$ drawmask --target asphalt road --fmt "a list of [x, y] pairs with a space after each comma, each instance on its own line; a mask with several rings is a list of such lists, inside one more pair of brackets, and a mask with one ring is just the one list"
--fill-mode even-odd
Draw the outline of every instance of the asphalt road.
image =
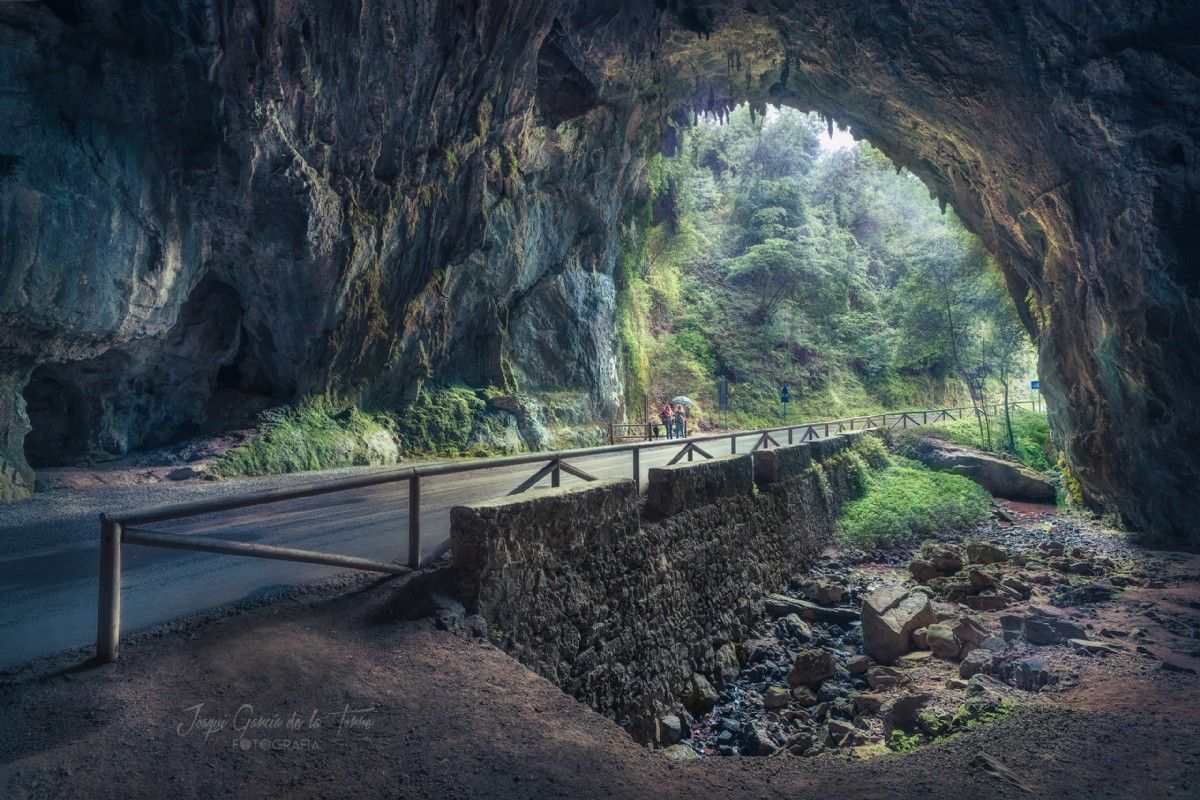
[[[98, 514], [309, 482], [355, 471], [333, 472], [204, 483], [170, 484], [39, 497], [0, 509], [0, 637], [0, 667], [11, 666], [94, 642], [96, 622]], [[148, 526], [156, 530], [186, 532], [222, 522], [219, 534], [209, 530], [205, 535], [245, 542], [259, 542], [365, 557], [383, 561], [404, 560], [407, 554], [408, 516], [407, 482], [402, 482]], [[128, 545], [123, 546], [122, 632], [130, 632], [284, 588], [312, 583], [345, 570], [314, 565]], [[421, 528], [426, 557], [448, 541], [450, 510], [452, 506], [504, 496], [539, 468], [536, 464], [423, 478]], [[632, 458], [627, 452], [572, 459], [571, 463], [598, 477], [632, 477]], [[642, 488], [648, 468], [665, 465], [678, 450], [665, 447], [641, 452]], [[713, 456], [729, 453], [729, 440], [701, 444]], [[738, 452], [748, 452], [757, 437], [749, 434], [738, 438]], [[562, 473], [562, 486], [582, 482]]]

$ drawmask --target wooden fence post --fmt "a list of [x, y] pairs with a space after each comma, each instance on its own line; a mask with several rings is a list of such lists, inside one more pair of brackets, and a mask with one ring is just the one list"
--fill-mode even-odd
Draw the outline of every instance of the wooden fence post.
[[408, 566], [413, 569], [419, 569], [421, 558], [420, 499], [420, 476], [415, 474], [409, 478], [409, 547]]
[[96, 659], [101, 663], [108, 663], [117, 660], [119, 647], [121, 606], [121, 550], [122, 524], [111, 521], [105, 514], [100, 516], [101, 531], [99, 557], [99, 582]]

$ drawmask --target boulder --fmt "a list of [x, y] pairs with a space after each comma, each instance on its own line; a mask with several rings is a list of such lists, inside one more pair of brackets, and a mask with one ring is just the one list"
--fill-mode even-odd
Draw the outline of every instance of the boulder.
[[770, 594], [765, 597], [765, 605], [768, 612], [772, 617], [782, 617], [791, 614], [797, 614], [804, 619], [830, 624], [848, 625], [858, 620], [859, 612], [853, 608], [837, 606], [830, 607], [786, 595]]
[[706, 713], [712, 709], [718, 698], [717, 692], [708, 679], [698, 673], [693, 673], [690, 678], [682, 696], [681, 701], [686, 709], [694, 713]]
[[922, 542], [917, 554], [917, 560], [927, 562], [939, 575], [950, 575], [959, 571], [963, 566], [963, 562], [960, 552], [956, 546], [930, 539]]
[[1005, 595], [987, 592], [974, 596], [962, 597], [961, 602], [970, 609], [977, 611], [996, 611], [1001, 610], [1007, 607], [1009, 602]]
[[980, 623], [969, 617], [961, 617], [951, 625], [951, 629], [954, 634], [960, 641], [967, 642], [977, 645], [981, 644], [985, 639], [989, 638], [990, 634]]
[[662, 745], [667, 746], [679, 743], [683, 737], [683, 725], [678, 715], [672, 714], [668, 714], [658, 719], [658, 742]]
[[927, 636], [927, 643], [930, 651], [937, 657], [947, 659], [957, 659], [961, 649], [961, 643], [954, 634], [950, 626], [943, 623], [936, 623], [928, 627]]
[[911, 637], [912, 646], [918, 650], [928, 650], [928, 645], [927, 640], [928, 628], [923, 627], [917, 629], [912, 632]]
[[907, 732], [915, 730], [920, 711], [931, 700], [931, 695], [927, 693], [907, 693], [899, 696], [884, 705], [881, 710], [886, 730], [898, 729]]
[[990, 650], [981, 647], [974, 650], [963, 659], [959, 666], [959, 674], [961, 678], [969, 678], [977, 674], [985, 673], [990, 669], [994, 655]]
[[1110, 653], [1117, 652], [1117, 648], [1109, 643], [1079, 638], [1069, 638], [1067, 642], [1075, 651], [1091, 655], [1106, 655]]
[[802, 642], [811, 641], [813, 634], [811, 626], [795, 613], [791, 613], [779, 619], [776, 624], [776, 635], [781, 639]]
[[969, 541], [964, 546], [964, 552], [967, 562], [971, 564], [985, 565], [1007, 561], [1009, 556], [1004, 548], [992, 542], [980, 541]]
[[871, 665], [871, 660], [866, 655], [856, 655], [847, 660], [845, 667], [850, 674], [856, 676], [865, 674]]
[[940, 577], [943, 573], [930, 561], [918, 558], [916, 558], [909, 562], [908, 569], [911, 575], [920, 583], [925, 583], [936, 577]]
[[900, 685], [906, 681], [897, 670], [889, 667], [881, 666], [870, 667], [867, 673], [867, 680], [868, 684], [873, 691], [892, 688]]
[[961, 475], [977, 483], [996, 496], [1022, 501], [1048, 503], [1056, 501], [1056, 488], [1037, 473], [1015, 462], [1005, 460], [993, 455], [931, 437], [920, 437], [912, 449], [912, 455], [932, 469]]
[[881, 664], [890, 664], [910, 649], [911, 634], [916, 629], [934, 624], [937, 620], [926, 595], [919, 592], [909, 592], [898, 586], [884, 586], [872, 592], [863, 600], [861, 613], [863, 642], [866, 653]]
[[791, 688], [806, 687], [812, 687], [818, 685], [823, 681], [834, 676], [836, 668], [833, 656], [827, 652], [811, 648], [806, 648], [799, 651], [794, 658], [792, 667], [788, 675], [788, 683]]
[[758, 723], [754, 723], [743, 729], [740, 739], [740, 747], [742, 754], [750, 756], [768, 756], [773, 754], [779, 747], [764, 726]]
[[805, 593], [814, 601], [822, 605], [833, 605], [841, 601], [845, 593], [845, 588], [824, 579], [811, 579], [804, 584]]
[[820, 740], [827, 747], [851, 746], [857, 735], [857, 731], [851, 723], [837, 719], [830, 719], [821, 733]]
[[775, 685], [769, 687], [764, 691], [762, 696], [764, 708], [768, 710], [777, 710], [785, 707], [792, 701], [792, 696], [789, 690], [782, 686]]
[[669, 747], [664, 748], [662, 752], [664, 756], [675, 762], [679, 762], [701, 760], [702, 756], [689, 746], [680, 744], [676, 744]]
[[806, 687], [797, 687], [792, 690], [792, 697], [796, 702], [805, 707], [810, 707], [816, 705], [819, 701], [815, 694], [811, 690]]

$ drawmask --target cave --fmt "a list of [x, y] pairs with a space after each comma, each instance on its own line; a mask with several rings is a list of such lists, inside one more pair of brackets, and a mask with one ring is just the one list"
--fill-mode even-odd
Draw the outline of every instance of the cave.
[[[0, 152], [16, 154], [0, 179], [3, 269], [4, 391], [16, 395], [34, 378], [32, 418], [46, 418], [47, 364], [79, 363], [130, 346], [153, 348], [177, 323], [186, 293], [209, 273], [236, 287], [264, 369], [284, 397], [315, 391], [403, 398], [422, 381], [463, 373], [482, 337], [497, 336], [514, 381], [552, 387], [565, 363], [572, 382], [586, 381], [599, 417], [617, 410], [612, 299], [623, 214], [643, 189], [646, 158], [669, 144], [678, 125], [694, 113], [724, 113], [738, 103], [786, 105], [835, 117], [917, 175], [994, 253], [1039, 350], [1044, 393], [1060, 449], [1092, 501], [1158, 539], [1193, 539], [1200, 506], [1200, 419], [1194, 393], [1200, 378], [1200, 314], [1193, 220], [1200, 183], [1194, 119], [1200, 99], [1196, 5], [1117, 3], [1102, 17], [1083, 4], [717, 2], [500, 4], [485, 7], [420, 0], [347, 9], [316, 2], [181, 6], [145, 3], [113, 16], [102, 0], [66, 4], [6, 4], [0, 11], [4, 65], [24, 89], [1, 101]], [[24, 481], [23, 412], [5, 403], [5, 482]], [[154, 403], [121, 417], [109, 433], [127, 444], [156, 419]], [[195, 374], [225, 384], [243, 379], [224, 367], [237, 355], [215, 347]], [[571, 353], [549, 360], [537, 339], [550, 318]], [[163, 378], [182, 397], [193, 378]]]
[[58, 466], [68, 463], [83, 452], [83, 440], [86, 434], [81, 415], [83, 400], [76, 388], [68, 382], [64, 383], [60, 365], [43, 365], [34, 370], [23, 392], [31, 429], [25, 440], [25, 454], [30, 465], [36, 468]]

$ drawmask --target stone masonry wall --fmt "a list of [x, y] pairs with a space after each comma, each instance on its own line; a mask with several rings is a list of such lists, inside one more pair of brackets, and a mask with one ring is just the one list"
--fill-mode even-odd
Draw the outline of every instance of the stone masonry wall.
[[[858, 492], [849, 460], [837, 455], [849, 445], [850, 437], [651, 470], [646, 499], [641, 504], [630, 479], [599, 481], [582, 486], [533, 491], [516, 497], [452, 509], [451, 535], [459, 592], [466, 605], [484, 618], [495, 641], [518, 659], [584, 702], [618, 720], [638, 739], [656, 739], [656, 719], [677, 708], [699, 680], [719, 684], [737, 671], [736, 648], [762, 610], [765, 595], [780, 588], [789, 575], [806, 566], [831, 539], [837, 509]], [[824, 480], [812, 464], [821, 464]]]

